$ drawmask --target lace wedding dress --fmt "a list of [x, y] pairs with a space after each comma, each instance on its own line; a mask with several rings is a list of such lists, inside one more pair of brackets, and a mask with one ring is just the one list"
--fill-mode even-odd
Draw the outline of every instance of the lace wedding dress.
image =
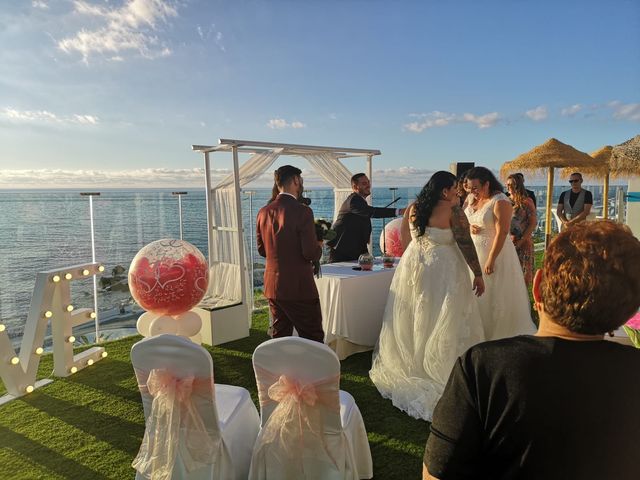
[[[495, 271], [490, 275], [484, 274], [485, 292], [479, 299], [480, 312], [482, 319], [486, 340], [492, 340], [524, 334], [531, 334], [535, 333], [535, 327], [531, 319], [529, 297], [522, 270], [513, 242], [507, 237], [503, 247], [495, 262]], [[496, 232], [493, 209], [496, 202], [503, 200], [510, 201], [506, 195], [500, 193], [495, 195], [481, 208], [474, 210], [472, 206], [468, 206], [465, 211], [471, 225], [477, 225], [481, 227], [479, 234], [471, 235], [477, 252], [480, 263], [483, 268], [491, 249]]]
[[441, 395], [457, 357], [471, 346], [484, 340], [483, 330], [476, 298], [473, 292], [468, 267], [455, 241], [451, 230], [428, 227], [423, 235], [416, 238], [416, 231], [412, 229], [412, 241], [404, 253], [397, 267], [391, 286], [385, 310], [382, 330], [374, 352], [370, 377], [382, 396], [392, 400], [393, 405], [414, 417], [430, 421], [435, 406]]

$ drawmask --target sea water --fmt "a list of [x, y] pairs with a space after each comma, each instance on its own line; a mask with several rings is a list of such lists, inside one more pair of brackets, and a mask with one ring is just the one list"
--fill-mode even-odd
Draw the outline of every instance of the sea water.
[[[0, 194], [0, 323], [5, 324], [10, 337], [16, 346], [22, 336], [37, 272], [91, 261], [89, 197], [80, 195], [80, 190], [2, 190]], [[124, 328], [133, 329], [141, 311], [132, 300], [126, 286], [126, 270], [135, 254], [146, 244], [162, 238], [179, 238], [180, 229], [178, 199], [170, 190], [102, 190], [100, 195], [93, 197], [96, 260], [105, 264], [104, 276], [109, 277], [118, 266], [125, 268], [124, 280], [114, 287], [99, 288], [98, 305], [100, 325], [105, 331]], [[207, 217], [204, 190], [186, 190], [187, 194], [181, 196], [183, 237], [207, 255]], [[266, 204], [271, 194], [270, 189], [254, 189], [252, 193], [242, 192], [242, 214], [246, 241], [251, 243], [251, 252], [256, 270], [256, 287], [260, 284], [260, 267], [263, 262], [255, 247], [255, 218], [259, 209]], [[401, 198], [394, 206], [404, 207], [417, 196], [420, 187], [391, 188], [373, 188], [373, 205], [385, 206], [395, 198]], [[334, 204], [333, 190], [318, 188], [306, 191], [304, 195], [311, 199], [315, 218], [333, 220]], [[76, 308], [93, 308], [93, 282], [89, 279], [72, 282], [72, 302]], [[379, 238], [383, 223], [390, 219], [372, 219], [374, 255], [380, 255]], [[529, 187], [537, 191], [539, 218], [543, 218], [545, 187]], [[593, 192], [595, 205], [601, 205], [601, 186], [586, 187]], [[554, 206], [562, 190], [569, 187], [554, 187]], [[610, 199], [615, 198], [615, 187], [610, 189]], [[93, 330], [90, 324], [84, 331]]]

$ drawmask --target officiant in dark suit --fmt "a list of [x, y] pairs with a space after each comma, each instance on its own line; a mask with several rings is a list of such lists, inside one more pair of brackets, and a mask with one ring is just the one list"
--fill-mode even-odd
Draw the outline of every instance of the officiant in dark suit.
[[330, 246], [330, 262], [352, 261], [358, 259], [360, 255], [368, 251], [367, 246], [372, 231], [371, 218], [388, 218], [402, 215], [404, 209], [374, 207], [367, 204], [366, 199], [371, 193], [371, 183], [365, 173], [357, 173], [350, 179], [353, 193], [349, 195], [340, 208], [337, 219], [331, 228], [336, 231], [336, 238], [326, 244]]
[[317, 240], [312, 210], [298, 201], [304, 188], [300, 169], [286, 164], [275, 171], [274, 177], [279, 193], [273, 200], [259, 211], [256, 223], [256, 240], [259, 254], [267, 259], [264, 277], [264, 295], [268, 300], [273, 322], [273, 338], [291, 336], [294, 326], [301, 337], [323, 342], [324, 336], [319, 298], [313, 275], [313, 262], [319, 260], [322, 254], [322, 241]]

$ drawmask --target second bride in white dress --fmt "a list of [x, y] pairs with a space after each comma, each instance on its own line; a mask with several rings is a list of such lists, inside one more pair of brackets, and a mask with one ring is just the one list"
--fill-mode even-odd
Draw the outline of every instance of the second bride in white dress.
[[469, 220], [473, 241], [485, 275], [486, 293], [479, 301], [481, 315], [487, 341], [525, 334], [534, 334], [535, 327], [531, 319], [530, 301], [521, 266], [513, 243], [508, 235], [512, 216], [512, 202], [502, 191], [502, 187], [491, 171], [483, 167], [476, 167], [466, 172], [475, 200], [466, 207], [465, 212]]
[[[483, 330], [475, 293], [480, 296], [484, 289], [481, 267], [469, 234], [469, 225], [463, 212], [458, 205], [455, 185], [456, 179], [450, 172], [436, 172], [422, 190], [410, 212], [412, 240], [402, 256], [392, 280], [384, 315], [382, 330], [373, 355], [370, 377], [382, 396], [392, 400], [393, 405], [416, 418], [431, 420], [433, 410], [442, 393], [456, 359], [469, 347], [484, 340]], [[475, 275], [472, 281], [469, 276], [470, 266]]]

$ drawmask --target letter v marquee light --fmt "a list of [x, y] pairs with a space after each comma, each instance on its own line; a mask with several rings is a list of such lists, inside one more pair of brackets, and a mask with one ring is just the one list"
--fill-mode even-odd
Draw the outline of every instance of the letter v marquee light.
[[0, 377], [7, 388], [8, 394], [0, 398], [0, 405], [31, 392], [35, 389], [52, 381], [45, 379], [35, 382], [40, 359], [44, 350], [43, 345], [47, 325], [51, 320], [53, 345], [54, 375], [61, 377], [66, 377], [107, 356], [103, 347], [93, 347], [78, 354], [73, 355], [73, 345], [75, 338], [72, 331], [73, 327], [87, 322], [95, 318], [96, 314], [91, 308], [74, 309], [71, 301], [70, 282], [101, 273], [105, 269], [100, 263], [93, 262], [38, 273], [22, 339], [19, 357], [15, 352], [6, 331], [5, 325], [0, 323]]

